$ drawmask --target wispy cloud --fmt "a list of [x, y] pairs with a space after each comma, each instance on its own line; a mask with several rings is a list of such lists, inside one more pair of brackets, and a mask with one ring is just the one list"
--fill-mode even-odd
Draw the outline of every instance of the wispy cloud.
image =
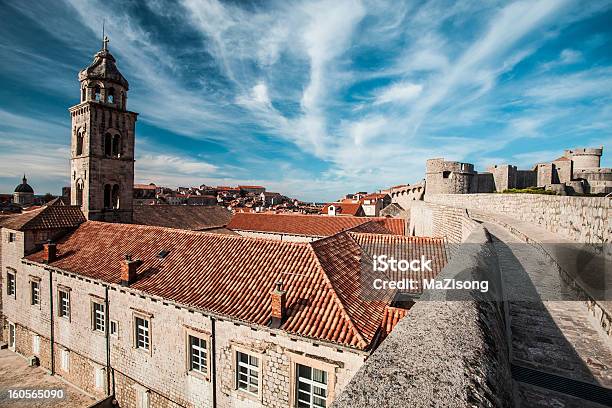
[[[23, 18], [24, 32], [18, 26], [0, 27], [0, 49], [9, 56], [0, 69], [0, 79], [10, 77], [38, 99], [6, 91], [8, 97], [22, 98], [16, 107], [5, 105], [0, 111], [0, 161], [13, 160], [27, 148], [52, 153], [51, 158], [29, 166], [57, 177], [64, 171], [51, 170], [68, 141], [68, 117], [59, 117], [44, 104], [76, 104], [78, 97], [75, 75], [99, 45], [100, 22], [105, 19], [110, 47], [130, 85], [129, 108], [140, 112], [136, 137], [146, 135], [146, 144], [138, 143], [136, 168], [138, 180], [174, 184], [254, 181], [301, 197], [330, 199], [352, 189], [370, 190], [421, 179], [426, 157], [441, 156], [484, 164], [485, 160], [526, 161], [542, 152], [560, 151], [578, 140], [608, 140], [612, 132], [610, 104], [612, 64], [604, 49], [612, 34], [609, 30], [590, 30], [588, 20], [611, 14], [611, 1], [585, 3], [569, 0], [486, 2], [435, 0], [414, 3], [379, 0], [228, 2], [213, 0], [182, 0], [178, 3], [157, 0], [140, 7], [118, 1], [65, 0], [50, 8], [39, 2], [15, 3], [3, 10], [11, 20]], [[28, 37], [29, 30], [50, 39], [51, 50]], [[51, 24], [42, 24], [38, 17], [44, 10]], [[581, 23], [581, 30], [566, 30]]]

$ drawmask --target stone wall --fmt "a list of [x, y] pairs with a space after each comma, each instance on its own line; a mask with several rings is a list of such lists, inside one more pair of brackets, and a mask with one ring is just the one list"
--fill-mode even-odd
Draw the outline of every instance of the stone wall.
[[[216, 382], [217, 407], [292, 407], [295, 400], [295, 368], [298, 363], [324, 370], [328, 373], [328, 402], [342, 390], [361, 366], [369, 353], [337, 345], [289, 335], [282, 331], [217, 317], [117, 285], [108, 285], [108, 318], [116, 324], [117, 334], [110, 334], [110, 389], [114, 388], [121, 407], [136, 408], [139, 395], [146, 394], [154, 407], [212, 407], [213, 386]], [[26, 356], [37, 355], [43, 367], [51, 370], [51, 315], [53, 319], [55, 373], [88, 393], [100, 398], [106, 395], [106, 337], [104, 332], [94, 331], [92, 323], [92, 302], [105, 303], [106, 286], [100, 282], [18, 259], [17, 286], [16, 298], [2, 293], [5, 318], [17, 326], [16, 351]], [[237, 350], [260, 358], [260, 392], [255, 396], [247, 394], [236, 388], [236, 356]], [[188, 370], [188, 335], [194, 335], [206, 340], [209, 358], [208, 367], [212, 368], [213, 340], [216, 380], [209, 374], [201, 374]], [[149, 320], [150, 351], [135, 348], [134, 332], [134, 316], [143, 316]], [[58, 288], [69, 292], [71, 309], [69, 317], [59, 317], [58, 310]], [[40, 278], [40, 305], [30, 305], [29, 280]], [[62, 369], [61, 355], [64, 349], [69, 355], [69, 370]], [[33, 339], [37, 334], [40, 338], [40, 351], [36, 352], [32, 349]], [[96, 385], [96, 374], [103, 374], [103, 383]], [[49, 279], [51, 274], [53, 287], [50, 292]], [[55, 305], [51, 311], [51, 299]]]
[[475, 221], [471, 220], [464, 209], [449, 207], [421, 201], [414, 204], [411, 210], [409, 230], [409, 235], [416, 236], [441, 237], [445, 237], [448, 243], [453, 244], [458, 244], [465, 241], [477, 225]]
[[517, 218], [524, 221], [536, 224], [552, 232], [557, 233], [563, 238], [584, 243], [599, 243], [610, 242], [612, 231], [612, 225], [609, 212], [612, 202], [611, 198], [592, 197], [551, 196], [530, 194], [445, 194], [443, 195], [429, 195], [425, 197], [428, 202], [455, 207], [477, 210], [484, 212], [497, 213]]
[[[466, 292], [462, 300], [448, 301], [445, 293], [433, 290], [426, 291], [423, 296], [361, 368], [332, 407], [337, 408], [370, 407], [471, 407], [475, 406], [498, 407], [514, 407], [512, 378], [510, 369], [508, 339], [505, 323], [507, 319], [503, 304], [494, 300], [501, 289], [499, 283], [501, 279], [497, 259], [488, 242], [486, 231], [477, 225], [465, 240], [472, 243], [462, 249], [461, 256], [452, 258], [438, 278], [453, 277], [460, 273], [462, 279], [487, 279], [491, 282], [490, 293]], [[457, 230], [452, 235], [459, 236], [459, 224], [454, 224]]]
[[410, 185], [400, 186], [392, 188], [390, 192], [392, 203], [396, 203], [400, 205], [404, 210], [408, 210], [411, 208], [415, 201], [419, 201], [423, 199], [424, 194], [425, 190], [425, 183], [426, 182], [422, 181], [416, 184]]

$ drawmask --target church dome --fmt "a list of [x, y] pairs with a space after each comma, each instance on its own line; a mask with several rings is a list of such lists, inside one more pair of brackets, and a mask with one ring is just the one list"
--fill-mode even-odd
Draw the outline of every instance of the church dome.
[[32, 193], [33, 195], [34, 191], [33, 188], [28, 184], [25, 175], [24, 176], [22, 180], [22, 183], [17, 186], [14, 191], [16, 193]]
[[95, 54], [93, 62], [86, 68], [79, 72], [79, 82], [88, 79], [94, 79], [113, 82], [122, 86], [128, 91], [128, 82], [119, 71], [116, 65], [116, 60], [108, 50], [107, 45], [108, 39], [105, 38], [103, 49]]

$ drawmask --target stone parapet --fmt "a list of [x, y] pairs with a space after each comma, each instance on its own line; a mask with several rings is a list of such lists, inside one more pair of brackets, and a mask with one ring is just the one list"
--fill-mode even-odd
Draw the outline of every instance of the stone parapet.
[[603, 197], [588, 197], [554, 196], [531, 194], [436, 194], [434, 195], [426, 195], [425, 199], [429, 202], [454, 207], [510, 215], [520, 220], [537, 224], [551, 232], [560, 234], [561, 237], [582, 243], [610, 243], [612, 233], [612, 224], [609, 217], [612, 199]]
[[499, 284], [501, 279], [496, 256], [492, 253], [485, 228], [475, 225], [460, 256], [452, 258], [447, 266], [440, 274], [439, 278], [460, 276], [466, 279], [487, 279], [492, 282], [492, 293], [466, 292], [464, 299], [451, 301], [446, 298], [447, 292], [433, 290], [427, 291], [390, 335], [365, 363], [332, 406], [336, 408], [407, 406], [416, 407], [470, 407], [475, 406], [514, 407], [513, 391], [506, 324], [507, 318], [504, 303], [494, 301], [494, 294], [502, 289]]

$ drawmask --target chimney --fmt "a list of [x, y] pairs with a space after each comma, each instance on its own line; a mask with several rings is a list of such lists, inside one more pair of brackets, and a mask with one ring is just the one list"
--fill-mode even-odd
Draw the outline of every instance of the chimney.
[[50, 263], [54, 262], [57, 258], [57, 247], [56, 243], [55, 243], [50, 240], [49, 240], [44, 244], [43, 245], [43, 263], [49, 264]]
[[136, 281], [137, 275], [137, 268], [142, 264], [142, 260], [133, 260], [130, 254], [126, 254], [125, 259], [121, 261], [121, 278], [120, 276], [122, 286], [128, 286]]
[[278, 281], [274, 290], [270, 293], [271, 297], [271, 328], [279, 328], [282, 324], [286, 316], [286, 292], [282, 290], [283, 281]]

